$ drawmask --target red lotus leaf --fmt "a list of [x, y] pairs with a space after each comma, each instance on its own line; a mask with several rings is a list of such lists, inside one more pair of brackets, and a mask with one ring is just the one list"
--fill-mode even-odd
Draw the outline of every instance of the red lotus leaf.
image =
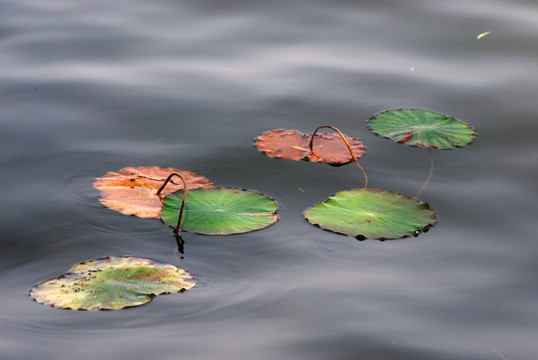
[[170, 174], [177, 173], [183, 176], [187, 183], [187, 189], [206, 188], [210, 188], [214, 185], [206, 178], [190, 171], [171, 168], [149, 167], [128, 167], [119, 170], [117, 173], [109, 172], [104, 176], [96, 179], [93, 185], [96, 189], [100, 190], [102, 196], [99, 200], [104, 206], [127, 215], [134, 215], [145, 218], [159, 218], [162, 207], [162, 198], [183, 188], [183, 182], [172, 180], [168, 183], [159, 196], [156, 193]]
[[[334, 165], [341, 165], [349, 163], [353, 160], [348, 148], [343, 140], [338, 134], [332, 133], [316, 133], [313, 143], [313, 154], [310, 150], [309, 146], [313, 134], [304, 134], [295, 130], [281, 129], [265, 132], [256, 139], [257, 148], [269, 156], [283, 159], [300, 160], [306, 160], [316, 162], [322, 162]], [[364, 145], [356, 138], [345, 136], [355, 157], [358, 158], [364, 154]]]

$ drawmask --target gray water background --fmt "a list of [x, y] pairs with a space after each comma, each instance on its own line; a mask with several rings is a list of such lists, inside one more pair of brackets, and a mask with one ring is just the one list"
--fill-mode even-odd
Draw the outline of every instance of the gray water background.
[[[0, 2], [0, 342], [0, 359], [399, 359], [532, 360], [538, 352], [537, 230], [538, 4], [534, 1], [170, 1], [4, 0]], [[412, 195], [420, 188], [428, 172], [428, 152], [377, 137], [367, 130], [365, 120], [377, 112], [399, 107], [424, 108], [453, 116], [478, 130], [474, 144], [458, 150], [434, 152], [435, 170], [431, 183], [420, 197], [436, 210], [440, 220], [426, 235], [394, 241], [362, 241], [320, 230], [303, 220], [303, 210], [339, 191], [363, 186], [362, 175], [353, 164], [341, 168], [267, 158], [255, 149], [254, 137], [273, 128], [290, 128], [308, 132], [320, 125], [330, 124], [363, 141], [368, 149], [361, 162], [368, 173], [371, 187]], [[225, 237], [185, 234], [185, 254], [180, 259], [171, 230], [157, 220], [129, 217], [102, 207], [93, 179], [126, 166], [175, 166], [202, 174], [219, 186], [236, 186], [259, 191], [278, 200], [280, 221], [263, 231]], [[60, 310], [38, 304], [27, 296], [31, 286], [59, 275], [78, 262], [110, 255], [132, 255], [183, 266], [197, 279], [197, 287], [184, 293], [159, 296], [145, 306], [120, 311], [92, 312]], [[477, 41], [478, 33], [492, 32]]]

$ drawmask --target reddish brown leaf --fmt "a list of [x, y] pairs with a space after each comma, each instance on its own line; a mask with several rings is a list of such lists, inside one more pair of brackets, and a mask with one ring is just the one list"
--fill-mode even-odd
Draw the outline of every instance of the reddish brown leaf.
[[[314, 138], [313, 147], [314, 154], [310, 153], [309, 149], [309, 145], [312, 134], [303, 134], [295, 130], [279, 129], [266, 132], [256, 139], [257, 148], [269, 156], [283, 159], [300, 160], [307, 160], [317, 162], [322, 162], [337, 165], [342, 165], [351, 162], [352, 158], [346, 145], [340, 136], [334, 133], [317, 133]], [[356, 138], [346, 137], [356, 158], [364, 155], [364, 145]]]
[[127, 215], [134, 215], [145, 218], [159, 218], [162, 205], [162, 198], [167, 195], [184, 188], [180, 180], [172, 179], [161, 193], [160, 197], [156, 195], [157, 191], [171, 173], [177, 173], [183, 176], [187, 183], [187, 189], [204, 188], [210, 188], [214, 185], [208, 181], [208, 179], [189, 171], [172, 168], [148, 167], [128, 167], [119, 170], [117, 173], [109, 172], [104, 176], [96, 179], [93, 185], [96, 189], [100, 190], [102, 196], [99, 200], [102, 204], [109, 208], [120, 212]]

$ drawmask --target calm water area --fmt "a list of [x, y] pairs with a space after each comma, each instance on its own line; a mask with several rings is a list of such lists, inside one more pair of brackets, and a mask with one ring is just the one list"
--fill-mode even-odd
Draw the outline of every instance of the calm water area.
[[[538, 185], [538, 3], [534, 0], [275, 1], [1, 0], [0, 15], [0, 360], [44, 359], [371, 359], [532, 360], [538, 357]], [[431, 182], [419, 198], [436, 210], [439, 221], [427, 234], [392, 241], [360, 240], [318, 229], [303, 219], [304, 210], [336, 192], [363, 186], [363, 176], [354, 164], [336, 168], [321, 164], [272, 159], [257, 151], [254, 138], [268, 130], [285, 127], [311, 133], [318, 125], [332, 125], [364, 142], [367, 151], [361, 160], [371, 187], [414, 195], [428, 175], [428, 152], [378, 137], [367, 130], [366, 119], [380, 111], [398, 108], [422, 108], [450, 115], [473, 126], [479, 134], [470, 147], [433, 153], [435, 168]], [[128, 166], [170, 166], [206, 175], [215, 185], [257, 190], [279, 201], [279, 221], [265, 230], [223, 237], [184, 233], [185, 254], [178, 253], [172, 230], [156, 219], [143, 219], [109, 210], [99, 203], [99, 192], [91, 186], [95, 178]], [[27, 294], [38, 283], [58, 276], [77, 263], [91, 258], [130, 255], [182, 266], [196, 278], [197, 286], [183, 293], [159, 296], [144, 306], [116, 311], [77, 311], [57, 309], [34, 302]]]

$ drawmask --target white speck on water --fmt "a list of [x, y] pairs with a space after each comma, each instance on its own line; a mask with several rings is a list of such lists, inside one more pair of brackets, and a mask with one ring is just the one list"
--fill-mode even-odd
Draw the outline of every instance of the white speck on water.
[[487, 32], [482, 33], [477, 36], [477, 40], [480, 39], [485, 36], [491, 33], [491, 31], [487, 31]]

